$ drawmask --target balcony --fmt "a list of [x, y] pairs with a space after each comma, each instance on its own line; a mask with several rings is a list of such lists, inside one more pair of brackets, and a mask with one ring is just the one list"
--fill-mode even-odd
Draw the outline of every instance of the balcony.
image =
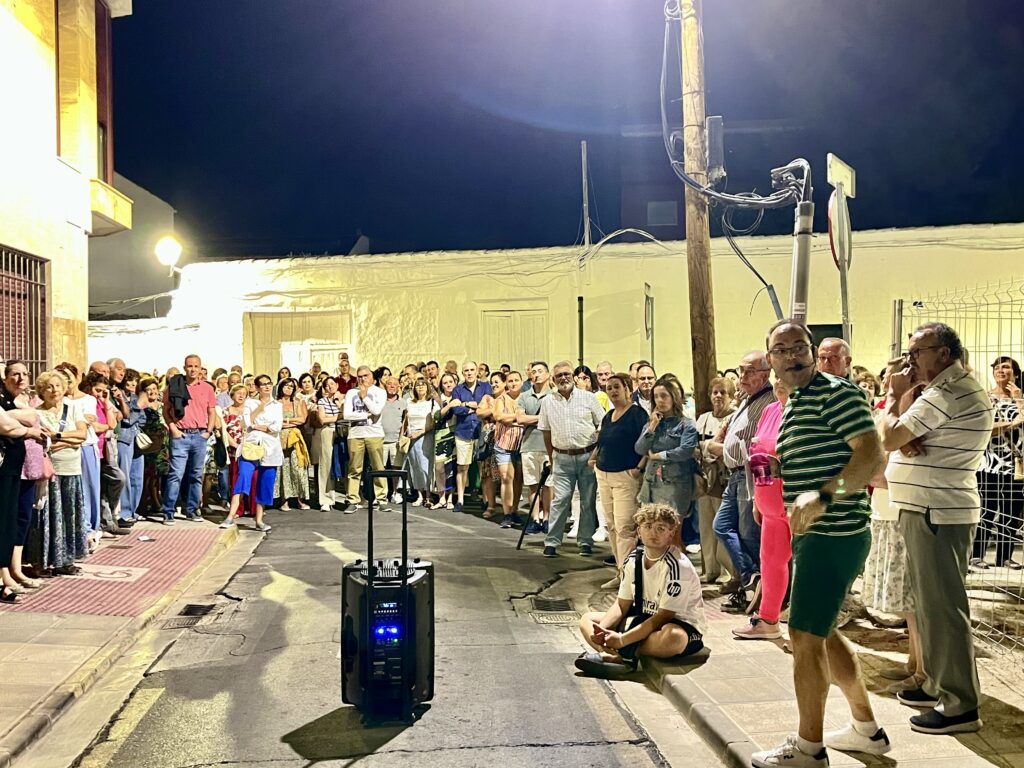
[[90, 180], [90, 204], [92, 223], [92, 237], [104, 236], [131, 229], [133, 201], [122, 193], [100, 180], [95, 178]]

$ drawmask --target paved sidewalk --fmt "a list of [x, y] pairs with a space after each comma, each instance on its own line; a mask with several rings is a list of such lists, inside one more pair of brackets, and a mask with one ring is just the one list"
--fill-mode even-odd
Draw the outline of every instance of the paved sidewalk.
[[130, 536], [107, 539], [97, 552], [82, 562], [83, 574], [47, 580], [45, 588], [21, 596], [16, 605], [0, 608], [0, 768], [4, 768], [30, 743], [41, 736], [70, 704], [92, 686], [138, 638], [142, 631], [239, 538], [238, 527], [222, 531], [211, 523], [181, 524], [173, 528], [151, 523], [139, 523]]
[[[710, 628], [706, 640], [710, 653], [691, 665], [647, 664], [647, 675], [689, 720], [728, 765], [749, 766], [751, 752], [776, 745], [797, 728], [797, 710], [792, 678], [793, 657], [785, 650], [783, 641], [746, 641], [734, 639], [730, 631], [744, 623], [746, 618], [720, 612], [720, 599], [712, 596], [716, 590], [705, 590]], [[855, 620], [842, 631], [856, 644], [877, 720], [889, 734], [894, 749], [881, 758], [829, 750], [831, 766], [916, 766], [932, 768], [972, 768], [980, 766], [1024, 767], [1024, 658], [986, 655], [978, 661], [984, 696], [982, 704], [983, 729], [977, 733], [954, 736], [930, 736], [911, 731], [908, 718], [918, 711], [899, 704], [885, 689], [891, 682], [880, 678], [879, 670], [906, 657], [895, 651], [907, 648], [905, 631], [878, 628], [866, 620]], [[826, 708], [826, 729], [839, 727], [849, 721], [849, 709], [839, 689], [832, 686]]]

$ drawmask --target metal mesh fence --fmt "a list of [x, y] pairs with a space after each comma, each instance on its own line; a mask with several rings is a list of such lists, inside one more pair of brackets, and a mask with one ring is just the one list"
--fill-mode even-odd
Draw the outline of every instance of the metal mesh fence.
[[[1007, 656], [1024, 666], [1024, 571], [1015, 564], [1023, 563], [1021, 517], [1024, 506], [1024, 482], [1014, 479], [1011, 471], [998, 476], [988, 474], [978, 475], [982, 492], [982, 522], [979, 527], [966, 582], [975, 632], [991, 649], [1005, 652]], [[959, 289], [942, 294], [895, 301], [893, 321], [893, 353], [905, 348], [907, 336], [921, 323], [942, 321], [957, 331], [968, 354], [968, 361], [976, 379], [987, 389], [994, 387], [991, 366], [996, 357], [1008, 356], [1024, 362], [1024, 280], [1014, 279], [999, 283]], [[1014, 429], [1005, 436], [1018, 456], [1024, 444], [1024, 429]]]

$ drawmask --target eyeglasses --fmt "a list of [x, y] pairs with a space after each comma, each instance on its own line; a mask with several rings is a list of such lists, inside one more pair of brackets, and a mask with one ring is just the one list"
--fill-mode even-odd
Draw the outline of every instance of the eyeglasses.
[[[780, 346], [771, 348], [769, 354], [780, 356], [788, 356], [792, 357], [803, 356], [810, 350], [810, 346], [805, 343], [799, 343], [789, 347], [784, 347]], [[747, 369], [741, 369], [741, 372], [746, 372]]]
[[256, 386], [262, 387], [265, 386], [273, 386], [272, 382], [268, 380], [266, 381], [262, 381], [257, 383]]
[[553, 375], [553, 378], [558, 379], [572, 379], [572, 372], [563, 372], [561, 373], [557, 373]]
[[651, 532], [658, 534], [665, 534], [671, 532], [674, 527], [664, 523], [643, 523], [639, 526], [640, 530]]
[[946, 345], [931, 345], [929, 346], [920, 346], [902, 353], [902, 358], [909, 360], [916, 360], [923, 350], [938, 349], [943, 347]]

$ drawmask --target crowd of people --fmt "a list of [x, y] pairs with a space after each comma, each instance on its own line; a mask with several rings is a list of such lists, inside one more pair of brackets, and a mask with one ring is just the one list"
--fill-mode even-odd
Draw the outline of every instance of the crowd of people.
[[[595, 367], [533, 360], [520, 372], [508, 364], [415, 362], [398, 369], [352, 365], [343, 352], [335, 370], [246, 374], [239, 365], [209, 373], [195, 354], [162, 376], [140, 374], [118, 358], [83, 369], [65, 362], [31, 380], [25, 364], [7, 360], [0, 397], [0, 552], [4, 602], [41, 585], [44, 577], [73, 574], [105, 535], [124, 535], [141, 517], [202, 522], [207, 509], [226, 509], [223, 528], [250, 516], [256, 530], [270, 531], [265, 510], [292, 507], [353, 514], [371, 502], [384, 511], [402, 503], [465, 514], [470, 497], [480, 498], [484, 517], [543, 538], [542, 555], [556, 558], [568, 538], [586, 558], [605, 540], [614, 574], [603, 586], [619, 596], [607, 613], [585, 615], [580, 627], [591, 650], [576, 661], [582, 671], [608, 678], [631, 673], [642, 658], [693, 654], [704, 646], [703, 588], [713, 584], [726, 597], [725, 608], [745, 617], [733, 632], [738, 640], [777, 640], [787, 622], [800, 710], [799, 730], [780, 747], [755, 754], [755, 766], [827, 766], [827, 748], [883, 754], [889, 739], [875, 721], [854, 652], [838, 630], [856, 578], [868, 608], [906, 616], [911, 641], [908, 663], [885, 671], [900, 702], [923, 709], [910, 726], [928, 734], [980, 728], [979, 695], [964, 577], [968, 568], [1022, 568], [1013, 551], [1024, 519], [1024, 468], [1020, 459], [1024, 406], [1020, 366], [1009, 356], [994, 360], [990, 391], [977, 384], [955, 330], [941, 323], [924, 324], [911, 336], [908, 351], [877, 375], [853, 364], [850, 346], [840, 338], [815, 344], [806, 325], [784, 320], [769, 330], [765, 351], [752, 351], [709, 384], [710, 410], [698, 414], [680, 379], [640, 359], [621, 372], [607, 360]], [[825, 695], [834, 682], [850, 702], [852, 720], [841, 730], [823, 734]], [[389, 467], [407, 470], [407, 483], [370, 474]]]

